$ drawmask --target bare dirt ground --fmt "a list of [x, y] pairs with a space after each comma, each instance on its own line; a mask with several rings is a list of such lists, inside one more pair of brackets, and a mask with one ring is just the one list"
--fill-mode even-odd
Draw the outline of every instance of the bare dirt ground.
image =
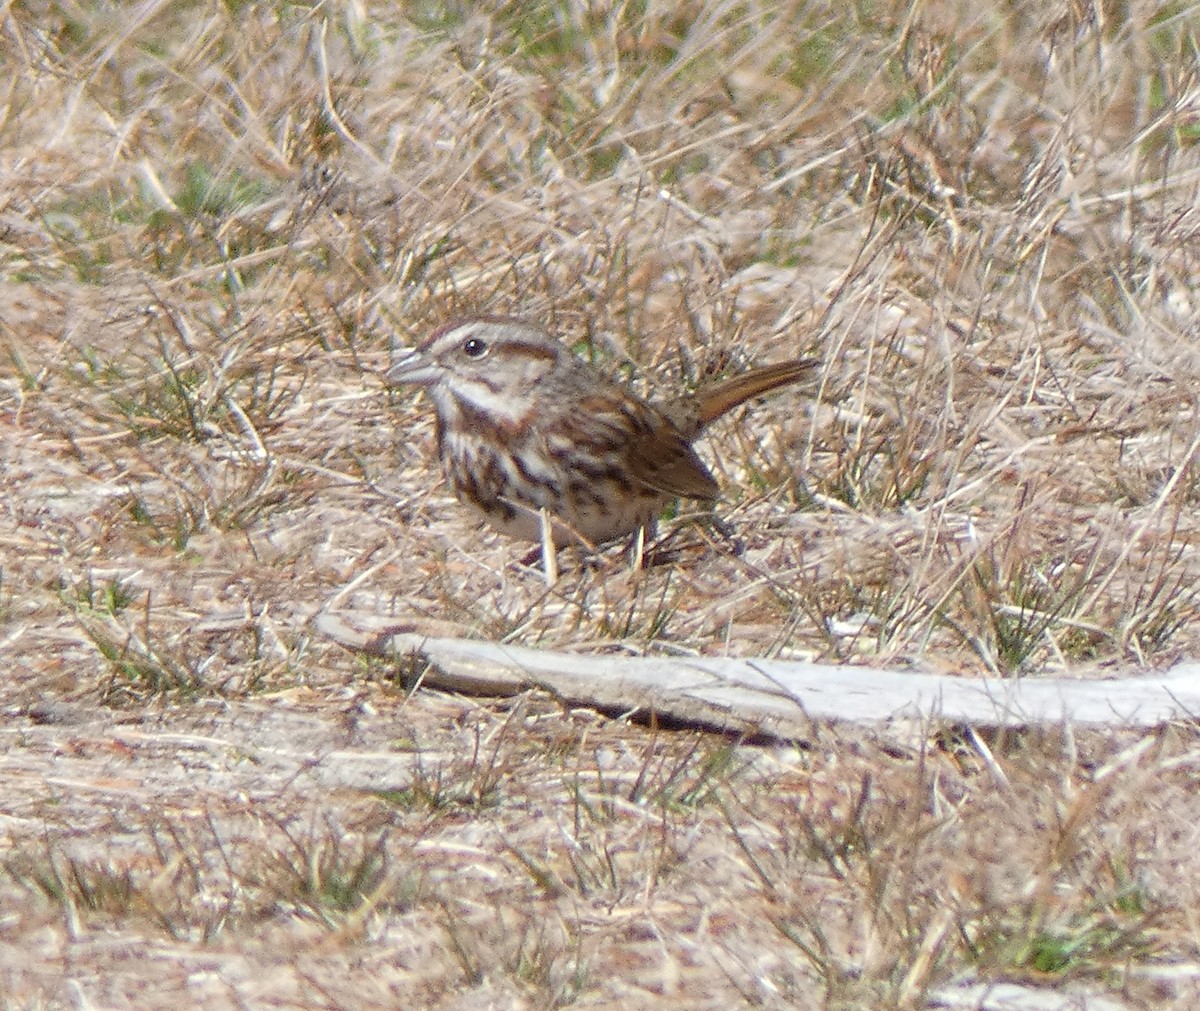
[[[1194, 1007], [1200, 1004], [1197, 736], [1193, 723], [1100, 733], [1063, 726], [982, 734], [940, 723], [901, 736], [819, 724], [801, 745], [769, 747], [570, 708], [544, 693], [472, 700], [429, 690], [414, 663], [364, 658], [319, 636], [312, 620], [325, 609], [369, 610], [450, 634], [599, 654], [773, 656], [991, 677], [1089, 676], [1166, 667], [1200, 645], [1195, 234], [1200, 176], [1195, 8], [1180, 5], [752, 4], [321, 5], [166, 4], [24, 5], [3, 8], [0, 176], [0, 706], [0, 999], [4, 1008]], [[569, 551], [554, 587], [455, 502], [436, 472], [429, 405], [379, 380], [393, 352], [466, 311], [530, 316], [639, 390], [686, 388], [757, 363], [814, 354], [824, 363], [815, 390], [780, 395], [718, 425], [700, 447], [722, 485], [722, 528], [666, 516], [661, 564], [638, 572], [615, 548], [587, 564]]]

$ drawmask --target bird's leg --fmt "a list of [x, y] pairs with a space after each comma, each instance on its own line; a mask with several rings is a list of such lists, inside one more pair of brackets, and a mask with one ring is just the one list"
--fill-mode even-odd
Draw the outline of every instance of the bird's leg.
[[544, 575], [547, 587], [552, 587], [557, 581], [558, 577], [557, 550], [554, 543], [552, 525], [550, 515], [547, 508], [543, 507], [538, 510], [541, 535], [541, 551]]
[[630, 566], [633, 571], [641, 571], [645, 565], [645, 552], [647, 533], [645, 525], [638, 527], [636, 531], [632, 536], [629, 547]]

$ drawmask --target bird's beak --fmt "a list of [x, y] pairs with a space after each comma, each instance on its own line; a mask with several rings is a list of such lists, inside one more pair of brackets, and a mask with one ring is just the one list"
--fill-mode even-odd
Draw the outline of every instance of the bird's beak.
[[385, 374], [385, 381], [390, 385], [406, 385], [431, 386], [437, 383], [440, 377], [440, 370], [432, 364], [417, 350], [409, 349], [402, 351]]

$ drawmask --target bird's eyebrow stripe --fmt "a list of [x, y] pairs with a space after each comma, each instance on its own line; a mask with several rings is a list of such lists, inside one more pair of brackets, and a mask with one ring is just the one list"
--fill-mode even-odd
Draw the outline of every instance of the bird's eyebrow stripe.
[[506, 350], [514, 350], [528, 358], [535, 359], [539, 358], [553, 362], [557, 360], [558, 356], [553, 348], [549, 348], [541, 345], [529, 343], [517, 339], [506, 341], [505, 346]]

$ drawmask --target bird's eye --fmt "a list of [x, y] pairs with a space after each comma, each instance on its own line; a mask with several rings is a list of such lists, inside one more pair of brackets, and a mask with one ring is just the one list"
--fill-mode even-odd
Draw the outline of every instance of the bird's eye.
[[486, 354], [489, 349], [488, 343], [478, 338], [472, 337], [465, 342], [463, 346], [463, 352], [469, 357], [475, 359], [481, 358]]

